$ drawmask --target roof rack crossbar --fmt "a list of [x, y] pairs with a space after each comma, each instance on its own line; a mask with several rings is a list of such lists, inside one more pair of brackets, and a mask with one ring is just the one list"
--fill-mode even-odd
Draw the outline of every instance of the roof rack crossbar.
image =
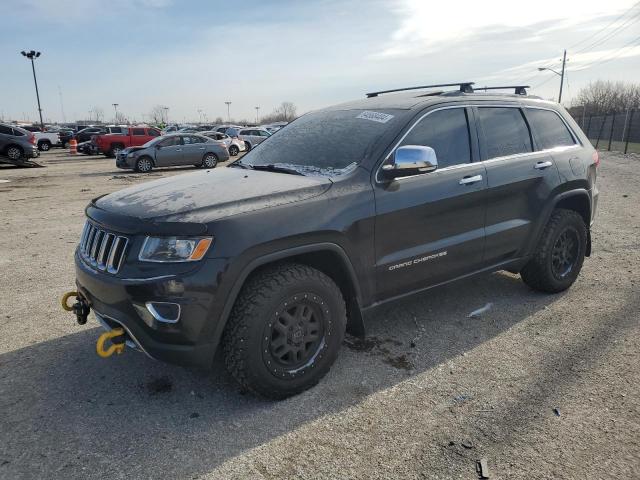
[[458, 83], [438, 84], [421, 86], [400, 88], [374, 92], [366, 93], [367, 98], [375, 97], [381, 94], [413, 90], [432, 88], [439, 87], [448, 87], [455, 86], [459, 87], [459, 91], [465, 93], [473, 93], [473, 86], [474, 82], [456, 82]]
[[505, 86], [479, 87], [475, 88], [476, 91], [499, 90], [506, 89], [515, 89], [515, 94], [522, 95], [527, 95], [526, 88], [532, 88], [528, 85], [513, 85], [509, 86]]

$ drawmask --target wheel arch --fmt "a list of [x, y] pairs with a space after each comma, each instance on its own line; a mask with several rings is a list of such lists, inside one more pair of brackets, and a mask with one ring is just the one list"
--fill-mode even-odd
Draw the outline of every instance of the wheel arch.
[[363, 337], [365, 333], [364, 319], [361, 310], [361, 293], [355, 270], [345, 251], [337, 244], [328, 242], [320, 243], [294, 247], [265, 255], [252, 260], [242, 269], [228, 295], [215, 334], [214, 341], [217, 346], [221, 337], [233, 307], [242, 288], [251, 277], [259, 273], [263, 269], [278, 263], [289, 262], [304, 264], [323, 272], [335, 282], [343, 294], [347, 309], [347, 330], [353, 335]]
[[155, 157], [149, 154], [144, 154], [142, 155], [136, 159], [136, 164], [139, 159], [145, 158], [145, 157], [150, 159], [152, 164], [154, 168], [157, 167]]
[[527, 247], [527, 253], [530, 254], [538, 243], [546, 225], [554, 210], [560, 208], [576, 211], [584, 220], [587, 231], [587, 243], [585, 255], [588, 257], [591, 253], [591, 235], [590, 230], [591, 208], [591, 199], [587, 190], [583, 188], [577, 188], [571, 190], [565, 191], [558, 194], [549, 202], [542, 215]]

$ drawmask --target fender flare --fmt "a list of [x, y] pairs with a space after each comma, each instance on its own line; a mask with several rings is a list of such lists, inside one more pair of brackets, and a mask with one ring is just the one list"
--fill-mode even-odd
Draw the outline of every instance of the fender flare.
[[267, 264], [297, 256], [302, 254], [323, 251], [330, 251], [337, 254], [341, 258], [355, 292], [355, 298], [351, 305], [347, 305], [347, 310], [352, 312], [348, 319], [350, 332], [357, 336], [364, 336], [365, 329], [363, 317], [361, 313], [361, 290], [354, 267], [344, 249], [337, 244], [329, 242], [321, 242], [288, 248], [257, 257], [244, 266], [234, 283], [227, 297], [218, 323], [214, 331], [213, 340], [214, 345], [219, 345], [221, 337], [237, 298], [248, 277], [258, 268]]
[[[536, 226], [526, 250], [526, 254], [530, 255], [536, 247], [553, 211], [559, 202], [565, 199], [578, 196], [584, 197], [586, 198], [589, 210], [589, 219], [591, 215], [591, 198], [588, 192], [585, 188], [576, 188], [562, 192], [554, 196], [551, 201], [548, 202]], [[589, 221], [586, 225], [588, 235], [587, 256], [589, 256], [591, 252], [591, 238]]]

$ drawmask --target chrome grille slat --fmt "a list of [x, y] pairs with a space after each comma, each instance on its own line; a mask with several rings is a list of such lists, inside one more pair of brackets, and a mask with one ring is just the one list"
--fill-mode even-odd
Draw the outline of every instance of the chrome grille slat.
[[90, 265], [99, 270], [114, 274], [118, 272], [122, 264], [128, 243], [128, 238], [117, 234], [109, 232], [87, 221], [83, 230], [80, 241], [78, 251], [83, 260]]

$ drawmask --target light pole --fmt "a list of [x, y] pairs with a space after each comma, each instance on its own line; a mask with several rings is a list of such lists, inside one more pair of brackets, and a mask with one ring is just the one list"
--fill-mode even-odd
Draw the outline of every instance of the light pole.
[[165, 124], [169, 125], [168, 124], [168, 115], [169, 107], [164, 106], [163, 108], [162, 106], [164, 113], [165, 111]]
[[34, 63], [34, 59], [39, 57], [41, 54], [41, 52], [37, 52], [33, 50], [29, 51], [30, 52], [21, 51], [21, 54], [25, 57], [31, 60], [34, 82], [36, 91], [38, 107], [39, 114], [41, 126], [42, 131], [44, 131], [44, 125], [42, 117], [42, 110], [40, 104], [39, 94], [36, 76]]
[[232, 102], [230, 101], [227, 101], [223, 102], [227, 105], [228, 113], [228, 121], [230, 124], [230, 106]]
[[256, 125], [260, 124], [259, 123], [259, 111], [260, 107], [258, 106], [255, 107], [256, 113]]
[[118, 115], [117, 108], [119, 104], [117, 103], [113, 103], [112, 106], [113, 104], [115, 114], [114, 115], [114, 124], [117, 124], [118, 122]]
[[197, 112], [198, 110], [199, 116], [200, 124], [202, 124], [202, 109], [198, 109]]
[[541, 71], [547, 70], [552, 72], [559, 76], [560, 76], [560, 86], [559, 90], [558, 103], [561, 103], [563, 88], [565, 70], [566, 60], [566, 50], [564, 50], [562, 62], [562, 67], [561, 72], [557, 72], [557, 71], [547, 67], [538, 67], [538, 70]]

